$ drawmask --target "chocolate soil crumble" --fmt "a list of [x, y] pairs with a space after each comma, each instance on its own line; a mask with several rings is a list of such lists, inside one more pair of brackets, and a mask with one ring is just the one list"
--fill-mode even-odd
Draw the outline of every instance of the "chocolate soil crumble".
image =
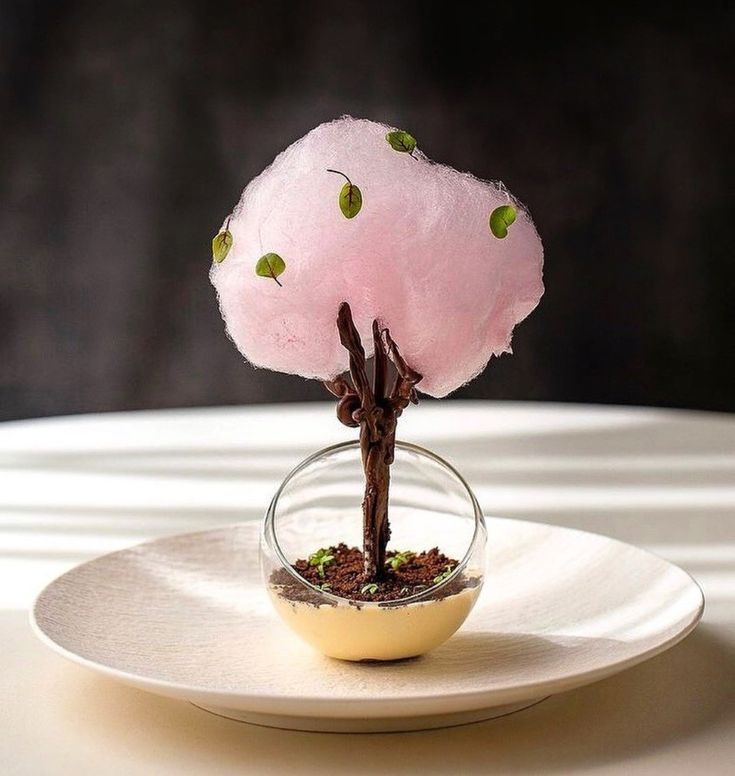
[[[447, 557], [436, 548], [418, 554], [387, 552], [385, 570], [378, 583], [366, 583], [364, 576], [364, 558], [361, 550], [341, 543], [320, 552], [322, 558], [330, 558], [320, 567], [314, 560], [318, 554], [311, 555], [309, 560], [299, 559], [291, 566], [299, 575], [314, 585], [336, 596], [358, 602], [390, 602], [423, 592], [451, 574], [458, 564], [456, 560]], [[270, 582], [280, 596], [291, 601], [318, 605], [326, 603], [324, 599], [295, 580], [286, 569], [277, 569], [271, 574]], [[478, 579], [462, 574], [449, 584], [436, 590], [435, 594], [429, 594], [429, 599], [438, 600], [460, 592], [465, 589], [477, 586]]]

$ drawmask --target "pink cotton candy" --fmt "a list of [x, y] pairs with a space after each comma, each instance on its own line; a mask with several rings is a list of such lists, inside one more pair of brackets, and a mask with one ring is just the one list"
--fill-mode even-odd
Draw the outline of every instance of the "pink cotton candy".
[[[371, 322], [376, 317], [387, 327], [409, 365], [424, 376], [417, 389], [432, 396], [443, 397], [481, 373], [491, 356], [508, 352], [513, 328], [535, 308], [542, 294], [543, 247], [530, 217], [501, 184], [487, 182], [430, 161], [416, 150], [413, 156], [394, 150], [384, 137], [391, 128], [379, 123], [346, 117], [319, 126], [281, 153], [270, 166], [247, 186], [229, 224], [234, 242], [224, 262], [212, 266], [211, 274], [228, 332], [243, 356], [255, 365], [310, 378], [331, 379], [348, 368], [347, 354], [339, 341], [335, 320], [340, 302], [348, 301], [368, 355], [372, 352]], [[362, 192], [364, 206], [355, 218], [346, 219], [337, 200], [345, 180], [326, 169], [342, 170]], [[487, 226], [490, 213], [499, 205], [509, 203], [517, 208], [517, 217], [504, 240], [495, 237]], [[255, 264], [267, 252], [279, 253], [287, 265], [279, 281], [255, 275]]]

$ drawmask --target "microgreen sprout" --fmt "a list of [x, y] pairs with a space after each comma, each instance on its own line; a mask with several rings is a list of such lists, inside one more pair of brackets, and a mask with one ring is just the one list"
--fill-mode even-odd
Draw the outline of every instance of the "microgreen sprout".
[[335, 557], [328, 548], [321, 548], [310, 555], [308, 559], [309, 565], [317, 568], [320, 577], [324, 579], [325, 573], [325, 566], [329, 565], [335, 561]]
[[400, 551], [402, 552], [397, 552], [392, 556], [386, 560], [386, 564], [390, 566], [395, 571], [410, 560], [414, 555], [414, 553], [410, 551]]
[[400, 591], [400, 595], [403, 596], [404, 596], [408, 595], [409, 591], [409, 588], [407, 587], [403, 587]]
[[324, 583], [322, 584], [317, 586], [321, 591], [326, 592], [330, 592], [331, 590], [331, 585], [328, 583]]
[[368, 594], [373, 595], [377, 592], [379, 588], [378, 584], [374, 583], [369, 583], [364, 585], [361, 589], [361, 594]]
[[438, 584], [442, 582], [448, 578], [451, 574], [453, 570], [453, 565], [447, 565], [444, 571], [442, 572], [433, 579], [433, 584]]

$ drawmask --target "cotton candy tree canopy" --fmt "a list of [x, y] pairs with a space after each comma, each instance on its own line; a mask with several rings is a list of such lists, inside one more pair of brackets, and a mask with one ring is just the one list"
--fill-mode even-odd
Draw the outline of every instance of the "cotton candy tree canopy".
[[430, 161], [419, 151], [412, 136], [375, 122], [346, 117], [319, 126], [281, 153], [270, 166], [247, 186], [231, 217], [226, 220], [215, 242], [211, 275], [229, 335], [243, 355], [256, 366], [328, 381], [348, 369], [348, 356], [337, 335], [336, 318], [340, 304], [347, 301], [369, 357], [372, 346], [371, 326], [374, 318], [389, 329], [407, 364], [424, 376], [417, 389], [436, 398], [446, 395], [479, 374], [492, 356], [509, 351], [513, 328], [535, 308], [543, 292], [541, 242], [528, 213], [502, 186]]

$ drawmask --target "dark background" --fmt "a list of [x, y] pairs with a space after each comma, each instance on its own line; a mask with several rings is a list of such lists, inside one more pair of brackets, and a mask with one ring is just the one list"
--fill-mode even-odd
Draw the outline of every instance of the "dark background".
[[456, 396], [645, 404], [735, 410], [733, 207], [731, 197], [733, 12], [719, 5], [604, 10], [480, 3], [122, 2], [5, 2], [0, 7], [0, 418], [116, 409], [325, 398], [321, 385], [247, 367], [225, 336], [208, 279], [211, 237], [248, 182], [283, 148], [318, 123], [348, 112], [409, 129], [429, 156], [485, 178], [500, 178], [531, 209], [545, 244], [547, 292], [539, 309], [517, 330], [514, 356], [501, 359]]

